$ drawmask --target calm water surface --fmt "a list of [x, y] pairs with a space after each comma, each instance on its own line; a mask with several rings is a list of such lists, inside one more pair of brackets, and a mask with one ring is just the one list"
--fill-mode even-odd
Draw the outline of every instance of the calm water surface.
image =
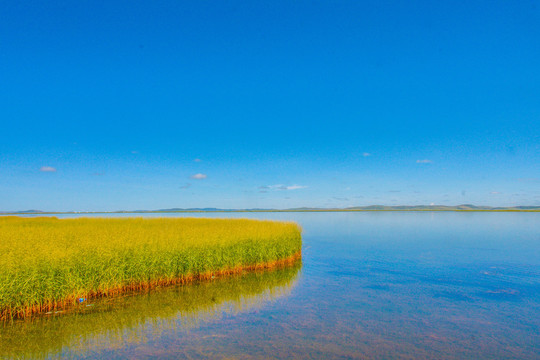
[[0, 328], [0, 358], [23, 358], [144, 359], [148, 358], [287, 359], [540, 359], [540, 213], [370, 212], [350, 213], [270, 213], [152, 214], [147, 216], [245, 217], [297, 221], [303, 228], [303, 261], [295, 266], [271, 271], [217, 279], [212, 282], [163, 289], [147, 293], [102, 300], [83, 306], [69, 313], [18, 322]]

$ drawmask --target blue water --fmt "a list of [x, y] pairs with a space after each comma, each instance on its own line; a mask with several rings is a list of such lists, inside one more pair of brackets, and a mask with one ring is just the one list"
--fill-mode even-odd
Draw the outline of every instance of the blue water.
[[[245, 301], [228, 300], [211, 310], [196, 310], [197, 320], [186, 325], [186, 314], [152, 315], [133, 324], [116, 325], [114, 330], [89, 332], [83, 341], [75, 336], [56, 354], [46, 350], [34, 357], [68, 357], [77, 352], [77, 357], [92, 359], [111, 358], [159, 358], [327, 359], [540, 359], [540, 213], [420, 212], [349, 212], [345, 213], [227, 213], [205, 214], [149, 214], [144, 216], [173, 216], [242, 217], [296, 221], [303, 227], [303, 258], [301, 267], [278, 291], [268, 290]], [[136, 342], [127, 334], [138, 333]], [[152, 306], [168, 306], [155, 300]], [[230, 285], [240, 280], [228, 279]], [[119, 318], [123, 309], [116, 309]], [[31, 331], [39, 333], [39, 327]]]

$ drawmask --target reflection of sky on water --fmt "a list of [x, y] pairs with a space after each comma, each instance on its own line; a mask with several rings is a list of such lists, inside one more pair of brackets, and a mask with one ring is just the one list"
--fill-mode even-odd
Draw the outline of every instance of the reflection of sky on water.
[[225, 314], [215, 320], [199, 323], [180, 333], [169, 327], [150, 340], [109, 350], [105, 347], [88, 357], [147, 358], [152, 356], [198, 358], [400, 358], [495, 359], [500, 358], [539, 359], [540, 348], [540, 213], [523, 213], [360, 212], [356, 213], [299, 213], [183, 214], [179, 216], [243, 217], [294, 220], [302, 224], [304, 242], [302, 275], [289, 295], [245, 312]]

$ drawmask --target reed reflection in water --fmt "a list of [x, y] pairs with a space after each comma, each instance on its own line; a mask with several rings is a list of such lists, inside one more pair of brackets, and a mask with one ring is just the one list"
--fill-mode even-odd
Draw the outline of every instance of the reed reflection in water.
[[0, 358], [69, 358], [90, 356], [94, 353], [151, 343], [163, 333], [172, 334], [185, 332], [201, 323], [218, 319], [227, 314], [236, 314], [257, 309], [265, 304], [288, 294], [294, 286], [300, 273], [301, 260], [293, 265], [268, 271], [250, 272], [187, 285], [164, 288], [144, 293], [135, 293], [120, 297], [104, 298], [90, 304], [84, 303], [66, 313], [39, 317], [31, 320], [23, 320], [3, 324], [0, 328]]

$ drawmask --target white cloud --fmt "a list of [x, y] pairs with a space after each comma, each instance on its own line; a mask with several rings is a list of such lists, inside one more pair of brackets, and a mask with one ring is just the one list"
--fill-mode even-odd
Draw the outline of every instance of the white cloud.
[[208, 178], [206, 174], [198, 173], [193, 175], [192, 174], [191, 178], [194, 179], [200, 180]]
[[363, 157], [368, 157], [372, 155], [371, 153], [365, 152], [363, 153], [362, 154]]
[[49, 166], [42, 166], [40, 169], [41, 172], [56, 172], [56, 168]]
[[427, 159], [420, 159], [415, 161], [417, 162], [415, 163], [422, 163], [424, 164], [431, 163], [434, 161]]
[[290, 186], [286, 186], [285, 188], [286, 190], [290, 190], [303, 189], [308, 187], [306, 186], [296, 185], [292, 185]]
[[307, 188], [307, 186], [297, 185], [288, 185], [278, 184], [276, 185], [262, 186], [258, 188], [261, 189], [281, 190], [294, 190]]

